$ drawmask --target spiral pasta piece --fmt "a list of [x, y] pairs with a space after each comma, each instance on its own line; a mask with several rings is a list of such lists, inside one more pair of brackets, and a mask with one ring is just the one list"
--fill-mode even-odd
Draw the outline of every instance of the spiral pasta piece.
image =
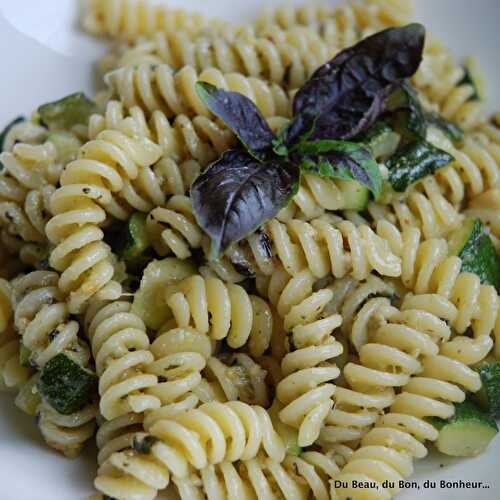
[[331, 273], [334, 277], [341, 278], [350, 273], [357, 280], [365, 279], [374, 269], [381, 275], [395, 277], [399, 276], [401, 272], [400, 258], [392, 253], [386, 241], [381, 238], [368, 226], [364, 225], [356, 226], [348, 220], [333, 224], [326, 217], [313, 220], [309, 223], [295, 219], [283, 224], [274, 218], [267, 225], [269, 235], [275, 247], [278, 258], [288, 272], [294, 275], [307, 268], [319, 279]]
[[209, 111], [200, 99], [195, 90], [195, 83], [200, 80], [207, 82], [224, 89], [239, 92], [252, 100], [266, 117], [290, 115], [290, 103], [289, 98], [285, 92], [279, 85], [252, 77], [247, 77], [238, 73], [225, 74], [214, 68], [210, 68], [198, 73], [193, 67], [187, 66], [175, 72], [166, 64], [154, 65], [142, 64], [137, 66], [131, 66], [119, 68], [106, 75], [105, 80], [113, 96], [121, 100], [127, 109], [136, 106], [141, 107], [147, 115], [156, 110], [161, 110], [169, 117], [181, 114], [210, 116]]
[[18, 389], [28, 380], [30, 373], [28, 368], [21, 366], [20, 361], [20, 339], [12, 327], [11, 320], [13, 315], [12, 294], [11, 286], [7, 280], [0, 278], [0, 390], [13, 390]]
[[62, 165], [58, 160], [57, 151], [53, 143], [47, 141], [41, 144], [18, 143], [13, 146], [12, 151], [0, 153], [0, 160], [4, 166], [0, 176], [0, 225], [5, 227], [1, 230], [19, 238], [23, 241], [40, 243], [46, 240], [44, 231], [45, 225], [50, 215], [49, 200], [50, 196], [55, 189], [55, 185], [58, 181]]
[[157, 32], [174, 33], [179, 30], [183, 30], [191, 35], [195, 36], [207, 28], [216, 32], [223, 32], [231, 27], [227, 22], [214, 18], [209, 19], [198, 13], [192, 13], [183, 9], [149, 5], [145, 0], [87, 0], [82, 18], [82, 24], [85, 30], [94, 35], [107, 36], [133, 41], [143, 35], [152, 35]]
[[[83, 367], [89, 367], [90, 353], [87, 344], [78, 337], [79, 324], [70, 318], [68, 308], [57, 285], [59, 278], [57, 273], [50, 271], [34, 271], [26, 275], [16, 278], [12, 284], [16, 304], [14, 316], [14, 324], [21, 336], [23, 345], [30, 350], [30, 365], [36, 369], [42, 369], [48, 361], [60, 353], [64, 353]], [[43, 399], [38, 409], [40, 430], [48, 444], [72, 457], [79, 452], [86, 441], [92, 437], [95, 429], [96, 406], [90, 403], [81, 410], [69, 415], [61, 415]]]
[[423, 61], [413, 79], [415, 86], [427, 99], [432, 104], [436, 105], [439, 112], [448, 119], [455, 121], [465, 130], [471, 130], [484, 121], [483, 103], [475, 96], [476, 90], [472, 84], [463, 82], [465, 71], [457, 62], [451, 51], [438, 41], [433, 39], [427, 41], [424, 52]]
[[149, 391], [157, 385], [158, 379], [154, 373], [148, 373], [147, 366], [154, 361], [154, 355], [149, 351], [150, 344], [145, 325], [141, 319], [131, 311], [131, 303], [122, 301], [115, 301], [92, 304], [86, 315], [87, 328], [86, 333], [90, 342], [96, 365], [96, 371], [99, 377], [100, 411], [106, 420], [111, 420], [131, 412], [142, 413], [146, 410], [159, 408], [161, 404], [160, 399]]
[[[346, 499], [354, 493], [353, 481], [371, 481], [374, 486], [362, 492], [361, 499], [390, 498], [396, 491], [400, 480], [410, 476], [413, 470], [412, 458], [423, 458], [428, 453], [422, 441], [437, 439], [438, 432], [426, 419], [430, 417], [450, 418], [454, 412], [453, 402], [462, 402], [465, 398], [465, 390], [477, 391], [481, 384], [479, 375], [459, 360], [446, 353], [446, 347], [454, 340], [448, 341], [450, 331], [443, 319], [452, 320], [457, 311], [449, 301], [437, 295], [408, 295], [402, 304], [400, 316], [413, 327], [417, 325], [425, 325], [425, 331], [421, 331], [421, 341], [429, 341], [437, 347], [442, 341], [440, 353], [428, 355], [413, 349], [413, 355], [420, 357], [421, 371], [417, 376], [411, 377], [394, 399], [389, 412], [382, 416], [371, 430], [362, 437], [360, 448], [351, 455], [342, 471], [336, 478], [342, 486], [334, 491], [338, 498]], [[394, 484], [395, 488], [383, 486], [384, 481]], [[400, 336], [398, 342], [405, 343]]]
[[183, 195], [173, 195], [163, 207], [157, 207], [148, 214], [146, 225], [150, 240], [157, 253], [162, 256], [172, 253], [177, 257], [181, 259], [185, 259], [191, 256], [191, 249], [196, 249], [201, 247], [203, 234], [195, 219], [192, 207], [191, 199]]
[[[101, 449], [100, 456], [103, 461], [94, 484], [99, 491], [114, 498], [133, 499], [139, 498], [154, 499], [158, 490], [164, 489], [168, 485], [171, 472], [175, 482], [185, 481], [192, 469], [201, 469], [227, 461], [245, 460], [254, 458], [261, 451], [278, 462], [284, 460], [285, 452], [283, 443], [275, 431], [266, 411], [260, 407], [234, 401], [226, 403], [206, 403], [195, 409], [185, 410], [159, 420], [153, 424], [148, 435], [133, 433], [134, 429], [128, 426], [136, 424], [125, 416], [123, 421], [112, 421], [98, 437], [98, 442], [103, 442], [107, 438], [112, 440]], [[144, 453], [144, 445], [148, 443], [148, 451]], [[129, 447], [133, 438], [133, 450]], [[117, 450], [110, 454], [110, 450]]]
[[183, 182], [184, 190], [173, 194], [184, 194], [190, 186], [190, 178], [183, 179], [184, 170], [190, 171], [188, 160], [193, 160], [201, 165], [206, 166], [234, 144], [234, 135], [215, 120], [206, 116], [197, 116], [190, 118], [185, 115], [177, 115], [172, 123], [162, 111], [158, 110], [154, 111], [148, 121], [141, 107], [134, 106], [125, 113], [123, 105], [117, 101], [108, 101], [103, 115], [92, 115], [89, 121], [89, 136], [92, 140], [102, 131], [108, 129], [120, 130], [126, 134], [146, 137], [159, 145], [162, 151], [162, 159], [151, 169], [161, 185], [163, 175], [171, 183], [166, 187], [171, 189], [170, 184], [178, 185]]
[[268, 456], [280, 462], [285, 458], [285, 451], [283, 442], [274, 429], [268, 413], [262, 407], [249, 405], [239, 401], [231, 401], [226, 403], [212, 402], [203, 404], [196, 409], [189, 410], [175, 414], [171, 417], [156, 422], [150, 429], [151, 434], [158, 438], [166, 445], [175, 449], [178, 453], [188, 464], [197, 469], [202, 469], [209, 464], [217, 464], [224, 461], [233, 462], [237, 460], [245, 460], [253, 458], [262, 450]]
[[[143, 431], [143, 416], [136, 413], [130, 413], [103, 423], [98, 430], [96, 438], [99, 451], [98, 456], [99, 467], [94, 484], [97, 490], [107, 497], [128, 500], [140, 499], [149, 500], [156, 498], [158, 491], [167, 487], [170, 481], [170, 472], [166, 464], [166, 460], [174, 471], [180, 475], [185, 474], [187, 468], [175, 469], [175, 451], [161, 444]], [[183, 461], [180, 456], [177, 461], [184, 465]]]
[[420, 230], [413, 228], [403, 232], [401, 240], [402, 273], [401, 279], [404, 286], [418, 294], [427, 293], [435, 293], [450, 300], [457, 308], [458, 314], [451, 324], [459, 334], [463, 334], [468, 328], [472, 329], [474, 339], [478, 342], [480, 337], [489, 336], [496, 331], [496, 321], [498, 314], [498, 296], [494, 286], [481, 284], [479, 277], [475, 274], [467, 272], [460, 272], [461, 260], [458, 256], [448, 256], [448, 246], [445, 240], [439, 239], [432, 239], [420, 242]]
[[165, 299], [179, 327], [187, 327], [191, 326], [201, 333], [207, 334], [214, 340], [226, 339], [229, 346], [235, 349], [242, 347], [247, 343], [260, 343], [264, 337], [264, 347], [270, 340], [273, 328], [272, 313], [268, 304], [258, 296], [250, 295], [241, 286], [230, 283], [224, 283], [216, 278], [205, 279], [199, 275], [194, 275], [180, 282], [167, 286], [165, 290]]
[[[294, 304], [284, 317], [285, 329], [291, 330], [294, 350], [284, 356], [281, 366], [284, 377], [277, 386], [277, 397], [285, 406], [279, 413], [280, 419], [286, 424], [299, 429], [298, 438], [298, 446], [310, 446], [318, 437], [325, 419], [333, 405], [332, 397], [336, 388], [330, 381], [338, 377], [340, 370], [329, 361], [342, 354], [343, 349], [341, 344], [335, 340], [331, 333], [342, 323], [342, 317], [337, 314], [330, 315], [322, 314], [324, 308], [332, 298], [332, 291], [324, 289], [310, 295]], [[300, 273], [294, 279], [303, 281], [310, 279], [310, 275], [302, 277]], [[306, 269], [302, 274], [311, 274]]]
[[298, 27], [285, 31], [275, 27], [266, 31], [264, 37], [244, 36], [228, 40], [227, 36], [203, 35], [194, 39], [186, 32], [178, 31], [174, 33], [156, 33], [151, 39], [140, 41], [121, 55], [116, 63], [118, 67], [145, 64], [153, 65], [166, 64], [175, 69], [190, 66], [199, 71], [214, 67], [225, 73], [237, 73], [270, 81], [282, 86], [293, 89], [301, 87], [317, 68], [333, 57], [335, 48], [321, 40], [318, 34], [306, 28]]
[[499, 240], [500, 236], [500, 189], [496, 188], [494, 189], [490, 189], [471, 199], [464, 213], [473, 218], [478, 218], [491, 231], [490, 235], [498, 252], [500, 249], [500, 244]]
[[210, 340], [206, 335], [202, 334], [191, 328], [161, 328], [150, 348], [155, 360], [146, 366], [146, 371], [158, 377], [158, 384], [148, 389], [148, 393], [157, 397], [161, 404], [160, 408], [148, 412], [143, 423], [147, 431], [158, 421], [179, 412], [195, 408], [198, 404], [199, 398], [193, 391], [198, 387], [202, 379], [201, 372], [205, 367], [212, 353], [212, 348]]
[[51, 208], [54, 215], [46, 225], [46, 233], [48, 238], [55, 247], [50, 256], [50, 266], [62, 273], [58, 284], [62, 292], [69, 295], [69, 304], [71, 312], [80, 312], [91, 297], [97, 293], [103, 298], [115, 298], [119, 295], [120, 285], [112, 279], [114, 272], [109, 247], [103, 241], [104, 232], [99, 227], [105, 221], [107, 213], [118, 219], [127, 219], [131, 210], [113, 195], [126, 189], [128, 179], [136, 179], [142, 167], [146, 167], [157, 161], [161, 153], [159, 146], [144, 137], [131, 137], [117, 130], [106, 130], [80, 148], [77, 159], [67, 165], [60, 179], [60, 186], [51, 197]]

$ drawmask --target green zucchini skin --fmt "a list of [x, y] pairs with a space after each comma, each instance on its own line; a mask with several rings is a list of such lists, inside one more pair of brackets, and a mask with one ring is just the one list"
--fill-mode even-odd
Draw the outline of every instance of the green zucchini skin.
[[483, 223], [478, 219], [467, 219], [462, 227], [455, 231], [450, 237], [449, 244], [450, 254], [459, 256], [462, 261], [461, 271], [474, 273], [478, 276], [483, 284], [488, 284], [494, 286], [499, 292], [500, 286], [500, 260], [489, 235]]
[[97, 387], [98, 379], [95, 373], [82, 367], [72, 359], [66, 353], [60, 353], [47, 362], [41, 372], [37, 387], [41, 394], [54, 409], [63, 415], [68, 415], [80, 410], [91, 401], [97, 391]]
[[482, 409], [487, 412], [496, 419], [500, 419], [500, 361], [494, 360], [486, 360], [475, 367], [481, 378], [482, 386], [480, 390], [474, 394], [474, 398]]
[[405, 192], [407, 188], [418, 180], [437, 171], [451, 162], [453, 158], [450, 154], [436, 147], [424, 140], [418, 140], [403, 147], [395, 154], [387, 160], [386, 165], [389, 171], [389, 181], [393, 189], [398, 192]]

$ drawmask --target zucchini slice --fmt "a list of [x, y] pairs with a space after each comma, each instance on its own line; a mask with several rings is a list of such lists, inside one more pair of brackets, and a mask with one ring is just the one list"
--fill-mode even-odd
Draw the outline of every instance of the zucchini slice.
[[492, 359], [487, 359], [477, 365], [475, 368], [478, 372], [481, 378], [482, 385], [480, 390], [473, 395], [482, 409], [490, 413], [496, 419], [500, 418], [500, 361]]
[[190, 261], [173, 258], [168, 258], [161, 260], [154, 260], [145, 268], [139, 288], [135, 294], [131, 312], [138, 314], [145, 323], [148, 328], [157, 329], [170, 317], [170, 312], [163, 295], [164, 288], [170, 283], [175, 282], [196, 274], [196, 268]]
[[42, 122], [51, 130], [69, 130], [76, 124], [86, 125], [91, 115], [100, 112], [95, 102], [87, 98], [84, 93], [79, 92], [67, 96], [53, 102], [50, 102], [40, 106], [37, 111]]
[[146, 227], [146, 222], [147, 218], [146, 214], [139, 212], [135, 212], [130, 218], [119, 233], [116, 239], [112, 244], [113, 249], [120, 259], [124, 260], [128, 271], [134, 273], [140, 273], [152, 259], [152, 256], [146, 255], [146, 251], [151, 246]]
[[448, 455], [460, 457], [470, 457], [478, 455], [485, 451], [491, 441], [498, 432], [498, 427], [494, 419], [489, 415], [483, 412], [470, 400], [466, 399], [463, 403], [459, 403], [455, 404], [455, 415], [448, 420], [432, 419], [433, 425], [439, 430], [439, 434], [436, 444], [437, 449], [441, 452]]
[[496, 252], [492, 241], [484, 225], [479, 219], [470, 218], [465, 221], [464, 225], [451, 234], [449, 242], [449, 251], [450, 255], [456, 255], [462, 259], [462, 271], [474, 273], [478, 275], [482, 283], [493, 285], [498, 291], [500, 287], [500, 260]]
[[59, 353], [46, 364], [40, 374], [40, 378], [38, 384], [38, 388], [41, 394], [52, 407], [58, 412], [64, 415], [69, 415], [83, 408], [90, 401], [96, 392], [98, 379], [95, 373], [82, 367], [72, 359], [66, 353]]
[[408, 187], [420, 179], [431, 174], [450, 163], [454, 159], [451, 155], [428, 142], [424, 140], [418, 140], [403, 147], [385, 163], [389, 171], [389, 181], [395, 191], [400, 192], [405, 192]]

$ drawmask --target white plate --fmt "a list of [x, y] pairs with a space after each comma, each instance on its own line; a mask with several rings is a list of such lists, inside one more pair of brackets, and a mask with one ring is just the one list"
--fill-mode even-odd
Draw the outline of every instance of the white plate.
[[[78, 90], [92, 91], [91, 62], [106, 50], [101, 44], [77, 31], [77, 0], [0, 0], [0, 40], [2, 67], [0, 82], [0, 126], [21, 113], [28, 113], [39, 104]], [[0, 395], [0, 500], [77, 500], [87, 498], [92, 492], [92, 481], [95, 473], [94, 450], [89, 449], [83, 457], [72, 461], [65, 459], [45, 447], [33, 420], [15, 409], [10, 395]], [[500, 0], [418, 0], [417, 18], [462, 56], [476, 54], [487, 79], [488, 101], [492, 109], [500, 109], [500, 75], [498, 67]], [[477, 500], [492, 500], [500, 498], [500, 476], [498, 469], [500, 454], [500, 438], [497, 438], [486, 454], [471, 460], [450, 460], [438, 455], [417, 463], [417, 473], [414, 478], [420, 489], [407, 489], [398, 497], [402, 500], [412, 500], [423, 497], [427, 500], [463, 500], [473, 498]], [[281, 4], [276, 0], [170, 0], [169, 4], [190, 8], [239, 22], [251, 19], [256, 9], [266, 4]], [[483, 481], [485, 487], [481, 489], [440, 488], [440, 481]], [[436, 488], [424, 488], [424, 480], [436, 481]]]

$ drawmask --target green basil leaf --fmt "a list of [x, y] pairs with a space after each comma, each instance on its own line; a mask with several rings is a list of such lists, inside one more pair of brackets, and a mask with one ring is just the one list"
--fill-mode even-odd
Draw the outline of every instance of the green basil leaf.
[[199, 81], [196, 85], [197, 94], [213, 114], [222, 120], [237, 136], [250, 153], [257, 158], [262, 159], [270, 149], [275, 136], [264, 118], [254, 103], [247, 97], [237, 92], [227, 91], [216, 87], [206, 82]]
[[283, 166], [277, 161], [260, 162], [244, 151], [236, 150], [228, 150], [195, 180], [191, 188], [191, 195], [194, 213], [199, 224], [212, 239], [212, 248], [211, 257], [215, 258], [232, 244], [240, 240], [257, 229], [261, 224], [275, 216], [280, 209], [285, 206], [298, 189], [299, 177], [299, 169], [291, 164]]
[[368, 149], [360, 144], [345, 141], [325, 140], [302, 143], [297, 149], [297, 154], [301, 157], [300, 166], [302, 172], [329, 178], [336, 178], [348, 180], [355, 180], [367, 187], [377, 199], [381, 192], [382, 180], [377, 163]]
[[434, 173], [438, 169], [443, 167], [453, 160], [453, 156], [424, 140], [420, 140], [410, 144], [400, 149], [397, 153], [387, 160], [386, 165], [389, 170], [389, 181], [395, 191], [399, 192], [403, 192], [412, 184], [421, 178]]

